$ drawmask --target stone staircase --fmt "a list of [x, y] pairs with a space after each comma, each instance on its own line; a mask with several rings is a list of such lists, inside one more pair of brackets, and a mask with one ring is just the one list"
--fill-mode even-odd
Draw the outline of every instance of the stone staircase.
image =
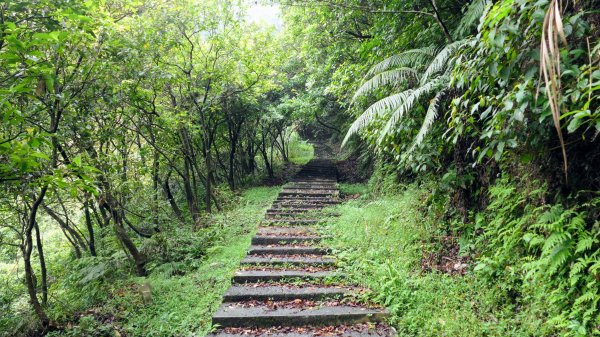
[[335, 259], [329, 255], [329, 250], [320, 244], [321, 238], [314, 226], [318, 221], [313, 213], [325, 207], [339, 203], [335, 166], [328, 159], [314, 159], [303, 168], [290, 183], [284, 186], [277, 199], [266, 214], [264, 224], [259, 228], [246, 257], [241, 261], [241, 267], [234, 276], [232, 285], [223, 297], [223, 302], [213, 317], [213, 324], [218, 328], [211, 336], [217, 337], [254, 336], [394, 336], [392, 329], [382, 323], [389, 314], [385, 309], [365, 306], [347, 299], [350, 294], [361, 290], [354, 287], [337, 286], [332, 284], [339, 276], [335, 269]]

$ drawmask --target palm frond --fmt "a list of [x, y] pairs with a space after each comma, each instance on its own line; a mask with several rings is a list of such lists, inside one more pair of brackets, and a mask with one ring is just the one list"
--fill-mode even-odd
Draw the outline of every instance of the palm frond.
[[408, 152], [412, 152], [415, 148], [421, 144], [424, 138], [430, 130], [433, 123], [437, 117], [439, 109], [439, 103], [447, 91], [443, 89], [438, 92], [430, 102], [423, 123]]
[[433, 80], [418, 88], [414, 90], [410, 91], [410, 93], [398, 107], [398, 108], [393, 111], [391, 116], [386, 125], [381, 133], [377, 143], [381, 143], [384, 138], [397, 123], [403, 117], [405, 113], [412, 109], [417, 101], [424, 95], [426, 95], [439, 88], [440, 84], [440, 80]]
[[567, 44], [566, 38], [564, 32], [558, 0], [551, 0], [549, 7], [544, 19], [542, 30], [540, 53], [540, 70], [544, 78], [546, 95], [547, 95], [554, 123], [559, 139], [563, 157], [565, 178], [568, 179], [567, 172], [568, 167], [566, 150], [561, 128], [560, 117], [561, 85], [560, 50], [559, 43]]
[[367, 109], [356, 119], [347, 132], [341, 146], [343, 148], [351, 136], [357, 133], [366, 126], [375, 120], [376, 117], [380, 116], [389, 111], [393, 111], [403, 104], [404, 101], [409, 97], [413, 90], [408, 90], [395, 94], [391, 95], [380, 100], [373, 104]]
[[377, 64], [370, 69], [365, 76], [365, 78], [369, 78], [376, 74], [387, 70], [395, 67], [404, 66], [413, 66], [419, 63], [424, 63], [432, 58], [437, 54], [438, 48], [434, 46], [427, 47], [409, 50], [392, 56], [388, 58]]
[[445, 46], [435, 57], [431, 62], [426, 70], [423, 74], [421, 78], [421, 85], [429, 81], [433, 75], [439, 73], [445, 69], [449, 59], [454, 55], [454, 53], [467, 43], [469, 41], [466, 39], [453, 42]]
[[488, 7], [487, 6], [492, 2], [489, 0], [474, 0], [466, 6], [466, 9], [454, 33], [455, 38], [461, 38], [467, 36], [475, 25], [479, 23], [481, 19], [484, 15]]
[[367, 94], [383, 86], [396, 82], [403, 81], [409, 77], [417, 78], [417, 71], [414, 69], [406, 67], [389, 70], [378, 73], [369, 80], [362, 85], [356, 92], [353, 97], [352, 102], [353, 102], [359, 97]]

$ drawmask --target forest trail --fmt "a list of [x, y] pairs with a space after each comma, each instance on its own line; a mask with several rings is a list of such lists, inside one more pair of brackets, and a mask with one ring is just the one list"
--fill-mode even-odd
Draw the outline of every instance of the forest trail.
[[[292, 181], [284, 186], [277, 199], [266, 213], [264, 222], [252, 240], [252, 244], [240, 268], [234, 276], [232, 285], [223, 297], [223, 303], [213, 317], [213, 325], [220, 327], [211, 337], [255, 336], [321, 336], [325, 335], [348, 336], [392, 336], [393, 332], [388, 326], [382, 323], [388, 315], [387, 309], [366, 306], [346, 300], [357, 288], [336, 285], [335, 281], [343, 276], [336, 272], [334, 259], [327, 248], [320, 245], [321, 237], [315, 225], [319, 222], [315, 213], [324, 208], [341, 202], [337, 185], [337, 171], [331, 160], [326, 158], [327, 154], [323, 153], [323, 158], [314, 159], [302, 168]], [[324, 152], [317, 145], [317, 153]]]

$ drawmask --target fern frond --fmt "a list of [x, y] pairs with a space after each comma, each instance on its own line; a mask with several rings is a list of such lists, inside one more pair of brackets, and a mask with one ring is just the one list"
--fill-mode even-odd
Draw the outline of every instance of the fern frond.
[[433, 75], [441, 72], [445, 70], [448, 61], [454, 54], [457, 51], [469, 41], [466, 39], [453, 42], [445, 46], [435, 57], [431, 62], [426, 70], [423, 74], [421, 78], [421, 85], [427, 82], [431, 79]]
[[594, 243], [597, 242], [595, 238], [587, 234], [583, 235], [582, 235], [577, 244], [576, 253], [580, 253], [588, 250], [592, 248]]
[[409, 50], [392, 56], [382, 61], [371, 68], [364, 77], [369, 78], [375, 74], [400, 66], [413, 66], [420, 63], [425, 63], [433, 58], [438, 53], [438, 48], [434, 46], [427, 47]]
[[569, 259], [572, 255], [572, 240], [567, 240], [556, 246], [552, 251], [548, 257], [549, 264], [548, 267], [547, 272], [551, 275], [558, 271]]
[[465, 36], [469, 33], [473, 26], [479, 23], [481, 19], [484, 15], [486, 11], [487, 7], [491, 2], [490, 0], [474, 0], [466, 6], [466, 9], [455, 31], [455, 38], [461, 38]]
[[550, 251], [556, 247], [561, 245], [565, 242], [570, 241], [571, 237], [570, 233], [566, 232], [554, 232], [547, 238], [545, 243], [543, 247], [543, 252], [547, 254], [552, 254]]
[[359, 97], [367, 94], [383, 86], [388, 85], [392, 83], [403, 81], [410, 77], [417, 79], [417, 71], [414, 69], [406, 67], [400, 68], [389, 70], [378, 73], [365, 83], [357, 90], [352, 99], [352, 103]]
[[402, 104], [398, 106], [398, 108], [393, 111], [391, 116], [386, 125], [381, 133], [377, 143], [381, 143], [382, 140], [404, 115], [407, 112], [413, 108], [415, 103], [423, 96], [428, 94], [435, 90], [439, 88], [439, 81], [431, 81], [416, 89], [411, 91]]
[[408, 90], [403, 92], [391, 95], [382, 99], [371, 105], [368, 109], [364, 111], [358, 119], [356, 119], [347, 132], [341, 146], [343, 148], [351, 136], [357, 133], [366, 126], [375, 120], [375, 118], [382, 115], [388, 111], [393, 111], [403, 104], [403, 103], [412, 92], [412, 90]]
[[434, 97], [430, 102], [427, 112], [425, 116], [424, 121], [408, 152], [412, 152], [415, 148], [421, 144], [425, 136], [429, 131], [434, 121], [437, 117], [439, 108], [439, 103], [445, 94], [445, 90], [440, 90]]

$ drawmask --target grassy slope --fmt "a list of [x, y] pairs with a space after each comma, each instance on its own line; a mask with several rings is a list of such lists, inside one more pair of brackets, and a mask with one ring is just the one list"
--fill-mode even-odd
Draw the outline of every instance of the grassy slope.
[[[114, 280], [108, 285], [109, 297], [100, 305], [95, 306], [80, 314], [79, 322], [72, 328], [52, 335], [57, 336], [114, 336], [117, 329], [131, 336], [202, 336], [211, 331], [211, 316], [220, 304], [222, 295], [230, 285], [230, 280], [241, 259], [245, 256], [250, 240], [265, 212], [279, 191], [279, 187], [260, 187], [246, 190], [234, 208], [215, 215], [210, 219], [210, 229], [217, 237], [211, 239], [211, 247], [201, 259], [187, 263], [188, 269], [183, 269], [184, 275], [173, 274], [168, 265], [158, 265], [147, 278], [130, 277]], [[152, 290], [152, 301], [145, 304], [139, 290], [139, 286], [147, 282]], [[203, 231], [186, 228], [170, 234], [183, 236], [194, 235]], [[102, 317], [114, 316], [116, 321], [100, 322]], [[82, 288], [77, 291], [81, 296]], [[204, 235], [198, 234], [200, 240]], [[180, 272], [182, 268], [174, 268]]]
[[[128, 320], [128, 328], [134, 335], [155, 336], [189, 335], [193, 333], [203, 335], [209, 332], [211, 318], [221, 301], [221, 297], [230, 284], [230, 280], [240, 261], [245, 255], [252, 236], [266, 209], [272, 202], [279, 188], [253, 188], [245, 193], [240, 207], [216, 216], [213, 220], [222, 226], [222, 241], [211, 249], [209, 254], [196, 271], [183, 277], [167, 278], [159, 276], [150, 278], [150, 283], [153, 288], [154, 299], [151, 305], [131, 308], [137, 313]], [[119, 303], [132, 303], [126, 299]]]
[[[397, 329], [400, 336], [495, 336], [520, 335], [514, 328], [514, 323], [503, 319], [502, 308], [498, 308], [494, 299], [496, 294], [495, 289], [484, 286], [471, 274], [462, 277], [452, 276], [440, 273], [421, 273], [420, 260], [423, 252], [429, 248], [427, 243], [435, 231], [419, 209], [427, 192], [413, 185], [393, 196], [371, 197], [350, 201], [338, 206], [340, 217], [329, 220], [326, 231], [333, 236], [329, 243], [336, 250], [350, 282], [366, 286], [374, 291], [374, 299], [390, 308], [392, 315], [392, 323]], [[367, 190], [363, 185], [341, 186], [349, 194]]]

